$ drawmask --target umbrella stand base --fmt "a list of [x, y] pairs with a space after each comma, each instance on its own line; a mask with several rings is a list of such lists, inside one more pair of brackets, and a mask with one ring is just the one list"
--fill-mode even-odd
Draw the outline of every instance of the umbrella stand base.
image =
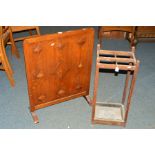
[[94, 116], [93, 123], [100, 123], [110, 125], [120, 125], [124, 126], [125, 122], [124, 120], [124, 116], [125, 112], [124, 105], [123, 105], [120, 103], [113, 103], [101, 102], [97, 102], [96, 105], [95, 112]]

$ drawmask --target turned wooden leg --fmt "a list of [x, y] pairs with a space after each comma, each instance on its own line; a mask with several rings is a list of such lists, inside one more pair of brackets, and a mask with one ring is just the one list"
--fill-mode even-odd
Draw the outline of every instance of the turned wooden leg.
[[90, 106], [92, 105], [92, 100], [90, 96], [88, 95], [86, 96], [84, 96], [84, 97]]
[[16, 86], [15, 85], [15, 82], [12, 75], [9, 70], [9, 68], [5, 62], [3, 62], [3, 66], [6, 74], [9, 80], [12, 87]]
[[32, 117], [35, 124], [39, 123], [39, 121], [38, 117], [35, 112], [31, 112]]
[[130, 33], [126, 32], [126, 34], [125, 38], [129, 41], [131, 49], [134, 45], [134, 48], [136, 46], [135, 39], [135, 38], [132, 33]]
[[6, 71], [5, 72], [9, 80], [12, 87], [14, 87], [15, 83], [13, 76], [13, 72], [11, 68], [5, 53], [4, 47], [2, 47], [0, 46], [1, 59], [2, 63], [2, 69]]
[[134, 45], [136, 46], [138, 43], [138, 39], [136, 37], [134, 40]]
[[[8, 68], [10, 74], [13, 75], [13, 71], [11, 67], [7, 57], [6, 54], [5, 47], [3, 46], [1, 47], [0, 48], [0, 52], [4, 53], [3, 54], [3, 59], [6, 64], [6, 65]], [[2, 43], [2, 45], [3, 45], [3, 44]]]
[[40, 30], [38, 26], [37, 25], [36, 30], [37, 34], [40, 35]]
[[15, 82], [12, 75], [10, 73], [8, 69], [9, 68], [4, 65], [5, 66], [4, 69], [5, 67], [5, 72], [9, 80], [12, 87], [14, 87], [15, 86]]
[[2, 46], [0, 46], [0, 53], [2, 53], [3, 64], [5, 61], [7, 68], [8, 66], [8, 70], [11, 75], [13, 75], [13, 71], [11, 67], [7, 57], [6, 54], [5, 48], [3, 43], [2, 41]]
[[11, 43], [11, 48], [12, 54], [16, 56], [16, 58], [20, 58], [19, 52], [15, 44], [13, 43]]
[[11, 28], [10, 29], [10, 36], [11, 48], [12, 54], [16, 56], [18, 58], [20, 58], [19, 52], [15, 44], [12, 33]]

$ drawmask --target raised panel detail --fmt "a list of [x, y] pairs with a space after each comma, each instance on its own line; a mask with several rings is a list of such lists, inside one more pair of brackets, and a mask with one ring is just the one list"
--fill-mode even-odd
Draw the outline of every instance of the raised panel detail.
[[88, 95], [89, 93], [89, 89], [91, 69], [92, 57], [94, 38], [94, 31], [91, 27], [87, 29], [84, 29], [67, 32], [64, 32], [60, 34], [54, 34], [44, 35], [33, 38], [26, 39], [24, 42], [24, 52], [25, 58], [28, 87], [30, 99], [30, 108], [32, 111], [38, 109], [73, 98]]

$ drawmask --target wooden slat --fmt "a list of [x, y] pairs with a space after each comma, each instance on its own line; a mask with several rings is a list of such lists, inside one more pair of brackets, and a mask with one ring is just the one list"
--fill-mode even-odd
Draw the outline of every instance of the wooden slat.
[[131, 58], [132, 54], [131, 52], [117, 51], [101, 50], [100, 50], [99, 54], [111, 55], [115, 55], [116, 54], [118, 56], [130, 56]]
[[[39, 35], [32, 35], [34, 36], [30, 36], [17, 38], [14, 39], [15, 43], [17, 41], [19, 41], [30, 38], [38, 36]], [[6, 43], [9, 44], [11, 44], [11, 42]]]
[[109, 62], [107, 61], [111, 62], [115, 62], [120, 63], [118, 62], [125, 63], [134, 63], [134, 60], [133, 59], [125, 58], [119, 58], [105, 57], [98, 57], [100, 58], [96, 58], [100, 61], [105, 61]]
[[121, 65], [117, 64], [119, 65], [113, 64], [108, 64], [98, 63], [96, 64], [100, 67], [98, 68], [107, 69], [115, 69], [117, 67], [121, 70], [134, 70], [135, 68], [135, 66], [125, 65]]
[[31, 30], [36, 29], [36, 26], [11, 26], [12, 32], [18, 32], [27, 30]]
[[129, 32], [133, 32], [133, 28], [135, 27], [132, 26], [103, 26], [102, 25], [101, 30], [105, 32], [116, 31], [122, 31]]
[[13, 39], [16, 41], [24, 40], [25, 39], [35, 37], [39, 35], [32, 35], [34, 36], [30, 36], [17, 38]]
[[9, 39], [9, 31], [7, 32], [3, 34], [2, 33], [1, 39], [4, 41], [4, 45], [6, 45]]

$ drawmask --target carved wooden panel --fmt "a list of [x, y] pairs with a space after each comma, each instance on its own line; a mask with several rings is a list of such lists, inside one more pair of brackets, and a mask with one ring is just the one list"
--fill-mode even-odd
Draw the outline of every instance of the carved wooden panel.
[[139, 38], [155, 38], [155, 26], [137, 26], [136, 29], [136, 37]]
[[30, 103], [30, 110], [32, 111], [54, 104], [68, 100], [76, 97], [85, 96], [89, 94], [89, 89], [91, 69], [92, 57], [93, 46], [94, 40], [94, 31], [91, 27], [87, 29], [83, 29], [54, 34], [50, 34], [31, 38], [24, 40], [24, 50], [26, 69], [28, 88]]

